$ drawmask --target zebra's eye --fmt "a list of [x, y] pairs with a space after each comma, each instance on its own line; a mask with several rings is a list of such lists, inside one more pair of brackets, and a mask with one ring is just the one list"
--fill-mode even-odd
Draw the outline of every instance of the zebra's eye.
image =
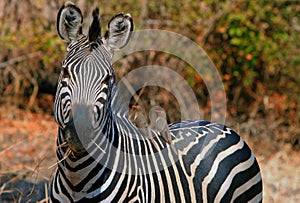
[[99, 103], [95, 103], [97, 104], [93, 107], [92, 118], [92, 127], [93, 125], [94, 129], [98, 129], [96, 128], [99, 127], [100, 119], [102, 115], [101, 111], [102, 113], [101, 109], [103, 106], [103, 105]]
[[99, 117], [100, 110], [98, 106], [94, 106], [93, 111], [94, 117], [96, 121], [100, 118]]
[[63, 78], [70, 78], [69, 70], [67, 68], [63, 68], [63, 73], [62, 71], [63, 75]]
[[109, 81], [111, 77], [109, 74], [108, 76], [106, 76], [102, 83], [108, 85]]

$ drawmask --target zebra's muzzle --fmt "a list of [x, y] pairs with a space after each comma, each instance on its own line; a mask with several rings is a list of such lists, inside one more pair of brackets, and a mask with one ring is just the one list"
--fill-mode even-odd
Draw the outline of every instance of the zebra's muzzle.
[[92, 124], [93, 116], [91, 109], [89, 106], [80, 104], [81, 105], [73, 105], [72, 110], [72, 114], [69, 120], [69, 121], [62, 130], [64, 139], [68, 144], [68, 145], [72, 151], [78, 154], [80, 154], [87, 151], [89, 145], [94, 137], [95, 132]]

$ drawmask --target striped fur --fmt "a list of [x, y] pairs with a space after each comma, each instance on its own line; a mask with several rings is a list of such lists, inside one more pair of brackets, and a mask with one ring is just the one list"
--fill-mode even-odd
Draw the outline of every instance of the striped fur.
[[[62, 63], [62, 70], [59, 78], [55, 102], [55, 119], [59, 126], [57, 144], [58, 167], [50, 186], [50, 196], [51, 202], [209, 202], [262, 202], [262, 181], [259, 166], [252, 152], [240, 136], [226, 126], [205, 121], [185, 121], [168, 125], [171, 138], [169, 145], [157, 131], [149, 129], [151, 140], [142, 134], [144, 129], [137, 128], [128, 117], [128, 112], [122, 102], [123, 90], [119, 89], [114, 80], [114, 70], [111, 64], [112, 52], [107, 40], [99, 38], [94, 41], [92, 46], [87, 36], [81, 35], [68, 44], [66, 56]], [[77, 126], [84, 128], [82, 133]], [[120, 42], [116, 43], [114, 38], [114, 44], [124, 44]]]

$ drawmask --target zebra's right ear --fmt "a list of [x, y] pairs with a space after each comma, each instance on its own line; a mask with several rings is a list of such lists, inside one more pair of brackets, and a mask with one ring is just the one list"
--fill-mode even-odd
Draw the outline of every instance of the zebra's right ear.
[[61, 7], [58, 13], [57, 18], [57, 31], [59, 35], [62, 39], [68, 43], [69, 43], [78, 38], [78, 36], [82, 34], [82, 26], [83, 18], [81, 10], [73, 3], [69, 1], [68, 1]]

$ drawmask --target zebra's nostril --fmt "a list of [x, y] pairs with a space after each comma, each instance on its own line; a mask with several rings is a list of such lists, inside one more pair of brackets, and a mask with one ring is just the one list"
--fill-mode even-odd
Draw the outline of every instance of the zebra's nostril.
[[88, 147], [93, 137], [94, 133], [94, 116], [90, 106], [82, 104], [75, 104], [77, 105], [72, 105], [72, 109], [71, 113], [72, 115], [67, 123], [65, 123], [65, 127], [63, 129], [63, 134], [65, 141], [67, 141], [71, 149], [75, 152], [81, 152], [86, 151], [87, 147]]
[[62, 134], [64, 139], [68, 144], [68, 145], [73, 152], [77, 153], [81, 153], [85, 151], [86, 151], [85, 148], [83, 141], [78, 134], [75, 126], [74, 121], [75, 120], [71, 119], [62, 130]]

